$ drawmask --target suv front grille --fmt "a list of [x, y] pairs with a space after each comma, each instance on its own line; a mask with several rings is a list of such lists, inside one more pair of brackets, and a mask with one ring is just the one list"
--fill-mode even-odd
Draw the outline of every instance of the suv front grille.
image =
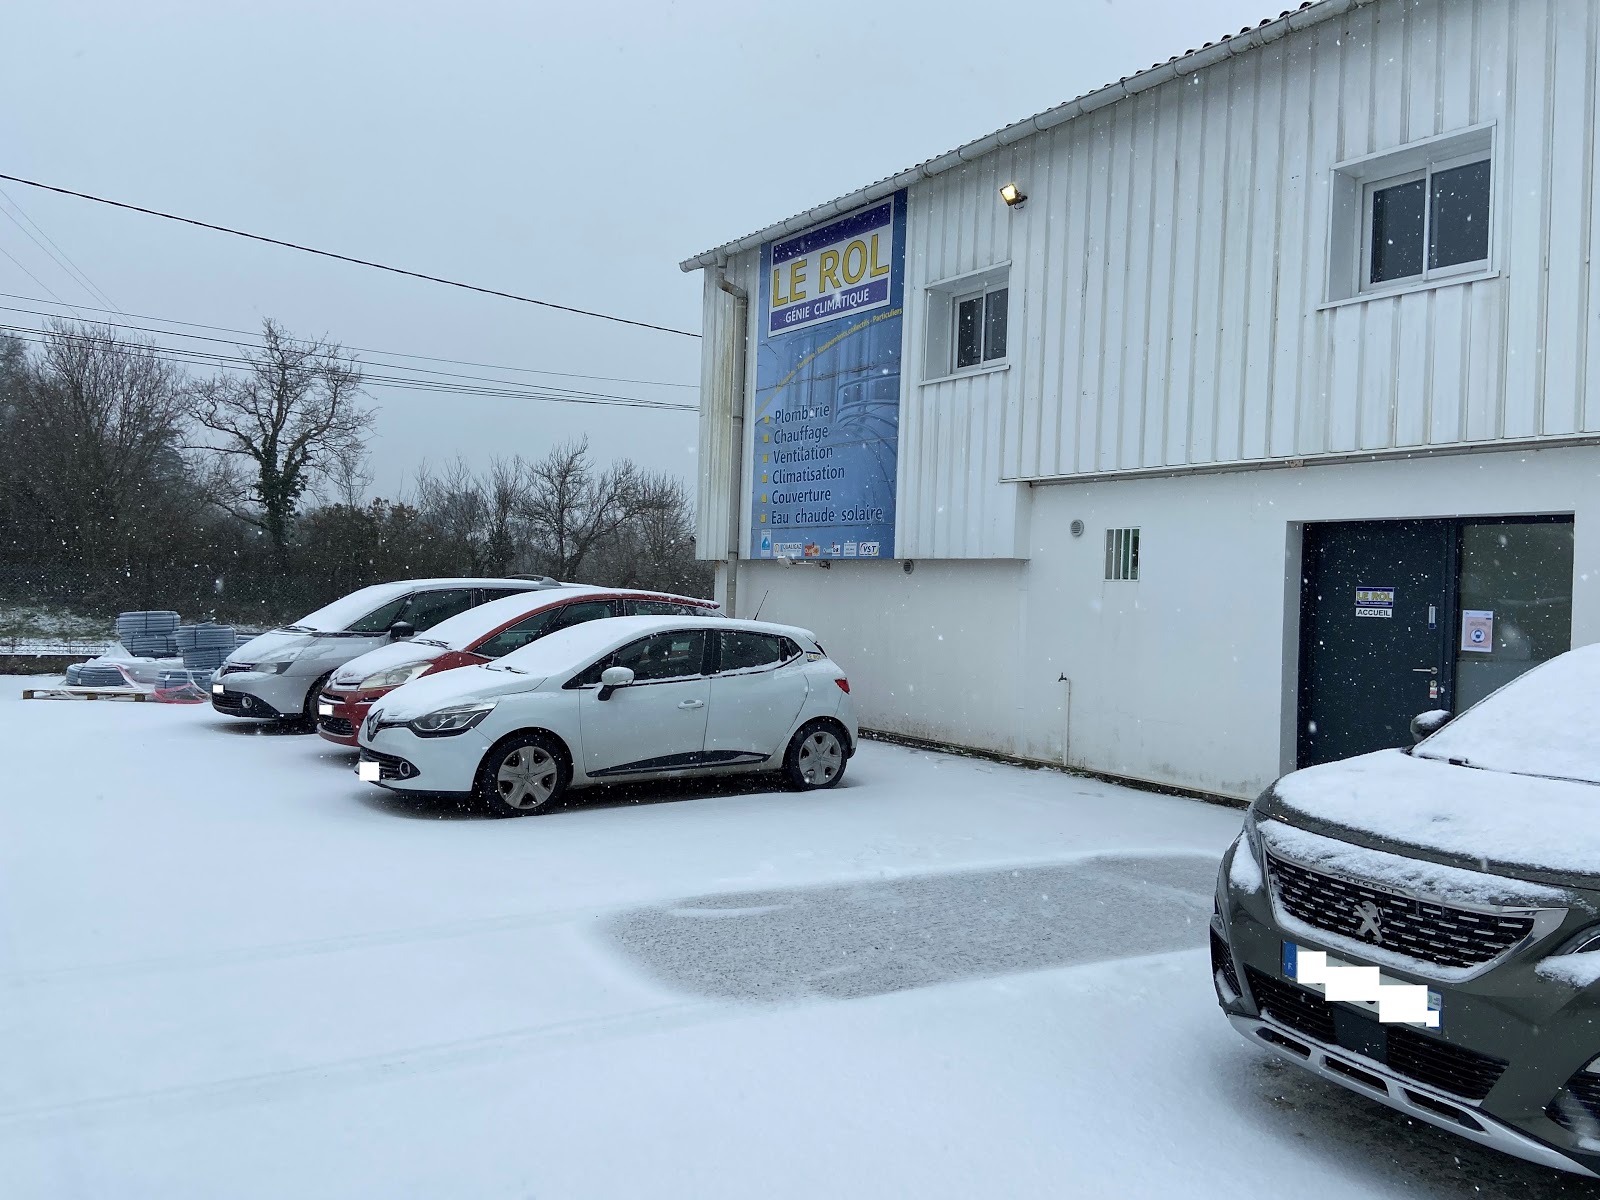
[[[1384, 1034], [1377, 1059], [1397, 1073], [1415, 1081], [1468, 1100], [1482, 1101], [1508, 1065], [1504, 1061], [1426, 1036], [1408, 1027], [1391, 1024], [1380, 1026]], [[1317, 993], [1246, 967], [1246, 977], [1259, 1010], [1285, 1025], [1328, 1046], [1341, 1046], [1334, 1007]], [[1370, 1050], [1348, 1045], [1345, 1050], [1373, 1057]]]
[[1298, 1032], [1327, 1044], [1337, 1044], [1332, 1010], [1328, 1003], [1311, 991], [1271, 978], [1254, 968], [1246, 966], [1246, 978], [1258, 1008]]
[[1580, 1070], [1566, 1084], [1545, 1110], [1547, 1117], [1571, 1131], [1592, 1137], [1600, 1133], [1600, 1075]]
[[1507, 1066], [1506, 1062], [1428, 1037], [1412, 1029], [1390, 1025], [1387, 1031], [1387, 1062], [1393, 1069], [1418, 1081], [1471, 1100], [1481, 1100], [1487, 1095]]
[[1235, 968], [1232, 954], [1225, 941], [1213, 928], [1210, 932], [1210, 945], [1213, 974], [1221, 972], [1228, 986], [1236, 996], [1242, 992]]
[[1266, 858], [1274, 896], [1285, 911], [1306, 924], [1359, 941], [1361, 927], [1368, 922], [1359, 909], [1369, 904], [1377, 908], [1382, 941], [1375, 944], [1408, 957], [1448, 968], [1472, 968], [1492, 961], [1526, 938], [1534, 930], [1534, 917], [1529, 914], [1481, 912], [1417, 899], [1318, 872], [1267, 853]]

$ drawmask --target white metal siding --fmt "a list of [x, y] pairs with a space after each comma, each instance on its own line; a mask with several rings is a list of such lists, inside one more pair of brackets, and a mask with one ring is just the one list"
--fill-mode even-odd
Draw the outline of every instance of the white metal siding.
[[[1600, 369], [1587, 350], [1600, 312], [1588, 259], [1595, 223], [1596, 48], [1600, 0], [1383, 0], [1038, 134], [910, 190], [907, 381], [901, 441], [901, 556], [1001, 557], [1025, 552], [1027, 494], [1006, 481], [1600, 433]], [[1496, 124], [1494, 261], [1500, 277], [1319, 309], [1326, 296], [1330, 171], [1337, 162], [1488, 121]], [[919, 386], [928, 283], [1011, 261], [1011, 370]], [[1030, 200], [1014, 213], [996, 195], [1005, 180], [1017, 180]]]

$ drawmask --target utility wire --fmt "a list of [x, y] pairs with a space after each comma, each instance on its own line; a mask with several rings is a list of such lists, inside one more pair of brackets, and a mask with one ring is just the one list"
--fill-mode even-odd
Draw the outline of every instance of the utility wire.
[[[428, 379], [363, 374], [363, 386], [470, 396], [637, 408], [676, 412], [698, 412], [698, 405], [657, 401], [622, 395], [520, 387], [492, 387], [469, 384], [454, 384]], [[226, 370], [250, 370], [255, 365], [246, 357], [188, 348], [134, 343], [138, 350], [162, 361], [185, 366], [203, 366]], [[0, 331], [32, 344], [47, 344], [55, 337], [84, 343], [102, 340], [92, 335], [0, 323]]]
[[0, 196], [44, 239], [43, 243], [11, 213], [2, 208], [0, 210], [65, 271], [71, 278], [88, 292], [90, 296], [120, 312], [113, 300], [90, 279], [34, 219], [4, 189], [0, 189]]
[[615, 323], [698, 339], [702, 336], [697, 333], [500, 291], [319, 249], [287, 241], [43, 183], [7, 174], [0, 173], [1, 179], [130, 211], [136, 212], [391, 273]]
[[[126, 330], [221, 344], [258, 350], [263, 348], [263, 344], [250, 335], [244, 340], [180, 332], [149, 326], [103, 321], [93, 322], [96, 327]], [[462, 379], [482, 383], [497, 384], [513, 388], [538, 387], [544, 386], [523, 384], [510, 380], [440, 370], [374, 359], [357, 359], [364, 366], [374, 366], [450, 379]], [[0, 312], [12, 312], [39, 317], [56, 318], [56, 313], [12, 306], [0, 305]], [[188, 347], [170, 347], [175, 351], [188, 351]], [[575, 393], [580, 394], [605, 395], [610, 393]]]
[[[699, 384], [634, 378], [595, 376], [579, 373], [554, 371], [463, 360], [346, 345], [344, 349], [359, 353], [475, 367], [518, 373], [603, 382], [686, 389], [697, 389]], [[54, 303], [64, 307], [91, 312], [116, 313], [126, 318], [241, 335], [252, 340], [259, 336], [258, 332], [143, 314], [128, 313], [120, 309], [72, 305], [58, 299]], [[0, 292], [0, 299], [14, 299], [39, 304], [49, 304], [53, 302], [39, 297]], [[0, 306], [3, 310], [50, 316], [58, 314], [39, 313], [26, 309]], [[173, 336], [191, 336], [163, 329], [154, 331]]]
[[2, 247], [0, 247], [0, 252], [19, 269], [53, 297], [57, 303], [66, 308], [76, 308], [61, 298], [37, 276], [16, 258]]

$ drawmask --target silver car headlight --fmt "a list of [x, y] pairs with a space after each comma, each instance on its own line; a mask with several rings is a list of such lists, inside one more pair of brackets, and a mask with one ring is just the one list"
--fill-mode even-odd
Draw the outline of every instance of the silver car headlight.
[[417, 735], [425, 737], [449, 736], [462, 733], [474, 727], [496, 707], [496, 701], [484, 701], [450, 706], [414, 719], [409, 726]]
[[258, 673], [284, 674], [297, 658], [299, 654], [293, 654], [286, 658], [268, 662], [257, 663], [253, 669]]
[[362, 690], [397, 687], [418, 677], [427, 671], [432, 664], [429, 660], [393, 668], [373, 674], [361, 680], [358, 686]]

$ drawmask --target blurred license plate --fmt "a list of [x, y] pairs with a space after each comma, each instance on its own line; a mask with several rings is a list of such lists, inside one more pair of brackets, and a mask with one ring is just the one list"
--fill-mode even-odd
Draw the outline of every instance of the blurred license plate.
[[[1327, 984], [1300, 978], [1299, 964], [1301, 951], [1312, 949], [1285, 940], [1282, 944], [1282, 971], [1285, 977], [1313, 990], [1327, 995]], [[1427, 990], [1427, 1009], [1433, 1018], [1423, 1024], [1430, 1028], [1439, 1028], [1442, 1021], [1442, 994], [1431, 988]], [[1345, 1000], [1338, 1001], [1367, 1011], [1376, 1016], [1379, 1012], [1379, 1005], [1376, 1000]], [[1331, 967], [1343, 968], [1363, 965], [1342, 959], [1332, 954], [1326, 954], [1326, 964]], [[1399, 985], [1407, 982], [1379, 971], [1376, 977], [1380, 984]]]
[[334, 706], [330, 703], [323, 703], [319, 702], [318, 707], [318, 712], [320, 716], [328, 717], [334, 715]]
[[212, 684], [212, 690], [213, 694], [220, 695], [224, 693], [224, 684], [217, 682]]
[[373, 760], [365, 760], [358, 763], [358, 775], [361, 780], [377, 783], [380, 779], [380, 763]]

